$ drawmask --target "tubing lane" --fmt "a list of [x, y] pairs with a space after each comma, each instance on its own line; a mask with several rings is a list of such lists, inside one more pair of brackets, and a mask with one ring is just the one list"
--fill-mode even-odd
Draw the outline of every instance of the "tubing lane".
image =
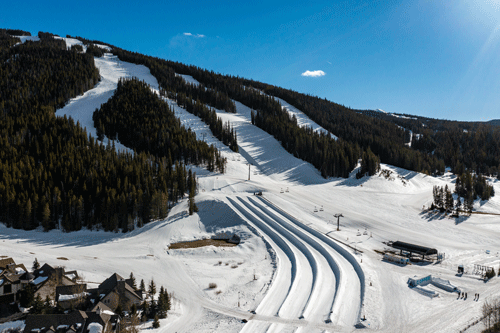
[[268, 204], [270, 208], [271, 208], [280, 214], [287, 217], [291, 221], [299, 227], [305, 230], [327, 244], [334, 249], [346, 259], [353, 267], [359, 279], [360, 285], [360, 301], [357, 316], [357, 321], [360, 322], [361, 308], [364, 300], [365, 288], [365, 278], [364, 273], [361, 267], [354, 256], [342, 247], [337, 243], [332, 240], [322, 233], [314, 229], [309, 227], [278, 207], [268, 200], [264, 198], [258, 197], [261, 201]]
[[[329, 307], [328, 312], [329, 314], [327, 318], [331, 320], [330, 316], [334, 306], [340, 281], [342, 273], [337, 263], [330, 253], [327, 250], [311, 237], [285, 221], [282, 216], [280, 216], [274, 213], [272, 208], [267, 204], [258, 201], [252, 198], [248, 198], [251, 202], [262, 210], [285, 228], [303, 240], [323, 256], [327, 262], [333, 273], [335, 277], [335, 292]], [[320, 294], [323, 291], [319, 290]]]
[[[301, 252], [306, 258], [312, 272], [312, 282], [309, 290], [307, 293], [307, 299], [304, 305], [300, 311], [300, 315], [299, 318], [302, 318], [304, 312], [308, 305], [318, 278], [318, 265], [316, 259], [306, 245], [296, 236], [271, 217], [265, 214], [260, 207], [256, 207], [239, 196], [238, 200], [261, 219], [288, 241]], [[298, 299], [287, 299], [287, 302], [297, 303]], [[301, 284], [301, 290], [307, 286]], [[304, 269], [308, 269], [305, 266]]]
[[[273, 296], [272, 290], [279, 288], [283, 288], [280, 284], [276, 284], [273, 280], [273, 285], [271, 289], [260, 303], [255, 312], [264, 313], [267, 315], [278, 315], [280, 309], [284, 302], [288, 296], [293, 285], [297, 274], [297, 265], [295, 255], [289, 246], [278, 234], [273, 231], [264, 223], [254, 216], [233, 199], [228, 197], [226, 197], [235, 209], [238, 212], [242, 215], [251, 223], [274, 242], [278, 248], [277, 253], [283, 253], [288, 259], [291, 265], [290, 272], [290, 283], [284, 297], [280, 300]], [[278, 300], [279, 306], [275, 307], [269, 306], [272, 304], [276, 304]], [[278, 271], [283, 264], [279, 262], [278, 265]], [[275, 280], [282, 280], [281, 277], [276, 276]], [[266, 308], [268, 311], [270, 307], [272, 309], [271, 313], [267, 313]], [[284, 261], [287, 259], [279, 257]], [[245, 327], [249, 325], [245, 325]]]

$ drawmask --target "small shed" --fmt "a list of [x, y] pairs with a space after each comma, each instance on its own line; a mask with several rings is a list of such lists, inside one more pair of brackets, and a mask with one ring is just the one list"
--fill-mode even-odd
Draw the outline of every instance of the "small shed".
[[228, 240], [227, 240], [229, 243], [238, 244], [240, 243], [241, 239], [237, 234], [233, 234], [231, 238]]

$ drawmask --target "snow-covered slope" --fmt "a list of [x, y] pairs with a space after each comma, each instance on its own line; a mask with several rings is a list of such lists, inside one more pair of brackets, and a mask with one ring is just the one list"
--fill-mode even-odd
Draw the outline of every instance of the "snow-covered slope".
[[[81, 126], [85, 128], [89, 134], [96, 138], [97, 134], [92, 118], [93, 112], [112, 97], [117, 87], [118, 79], [125, 78], [137, 77], [149, 84], [153, 88], [158, 89], [158, 81], [150, 74], [149, 69], [143, 66], [120, 61], [116, 56], [107, 53], [102, 58], [95, 58], [95, 64], [98, 69], [101, 76], [101, 80], [94, 88], [79, 96], [70, 100], [65, 107], [56, 111], [56, 115], [61, 117], [66, 116], [73, 118], [75, 122], [79, 122]], [[118, 150], [132, 151], [116, 141], [115, 145]], [[67, 37], [65, 42], [69, 43]]]
[[[207, 126], [196, 117], [169, 101], [183, 124], [196, 132], [198, 137], [218, 146], [228, 161], [226, 174], [209, 173], [205, 169], [193, 167], [199, 179], [199, 193], [196, 198], [200, 212], [189, 217], [185, 200], [175, 206], [165, 220], [153, 222], [128, 234], [83, 231], [71, 233], [10, 230], [0, 225], [0, 252], [28, 265], [34, 260], [78, 270], [87, 282], [98, 282], [115, 272], [125, 277], [132, 271], [137, 279], [153, 280], [175, 294], [174, 308], [158, 330], [147, 324], [148, 332], [350, 332], [358, 321], [377, 332], [457, 332], [481, 315], [482, 303], [500, 296], [500, 278], [494, 278], [486, 284], [472, 274], [475, 263], [499, 268], [500, 228], [495, 215], [474, 215], [457, 220], [423, 211], [421, 207], [430, 205], [433, 185], [453, 184], [454, 178], [451, 174], [436, 178], [385, 165], [387, 178], [381, 175], [357, 180], [354, 171], [349, 179], [323, 179], [311, 165], [288, 154], [274, 138], [251, 124], [249, 108], [236, 101], [237, 114], [216, 111], [224, 121], [229, 120], [237, 131], [240, 153], [234, 153], [212, 136]], [[92, 112], [111, 97], [119, 77], [135, 76], [158, 89], [158, 84], [145, 67], [122, 62], [109, 54], [95, 60], [103, 79], [98, 85], [57, 112], [58, 116], [66, 115], [79, 121], [93, 136]], [[384, 250], [386, 242], [399, 240], [436, 248], [447, 256], [441, 264], [399, 266], [385, 261], [376, 251]], [[481, 293], [480, 301], [457, 300], [456, 294], [436, 289], [440, 297], [430, 298], [407, 287], [408, 277], [430, 275], [447, 280], [470, 294]], [[228, 248], [209, 247], [185, 250], [169, 250], [168, 245], [174, 242], [208, 237], [219, 231], [235, 232], [243, 238], [239, 246]], [[500, 199], [498, 195], [486, 203], [477, 203], [476, 208], [491, 213], [500, 213]], [[465, 265], [467, 273], [460, 277], [455, 275], [457, 264]], [[338, 232], [334, 214], [343, 213]], [[306, 117], [301, 115], [303, 124], [312, 124]], [[500, 194], [499, 182], [495, 181], [495, 191]], [[208, 289], [208, 283], [215, 283], [218, 288]], [[253, 194], [263, 191], [262, 198]]]

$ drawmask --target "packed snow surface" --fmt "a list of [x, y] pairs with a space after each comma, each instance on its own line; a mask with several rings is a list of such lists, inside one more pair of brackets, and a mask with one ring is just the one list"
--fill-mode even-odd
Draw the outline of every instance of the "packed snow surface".
[[[499, 267], [500, 229], [497, 216], [480, 214], [454, 219], [424, 210], [431, 203], [433, 185], [453, 185], [455, 177], [448, 173], [441, 177], [432, 177], [383, 164], [384, 174], [356, 179], [354, 169], [349, 178], [323, 179], [311, 165], [288, 154], [274, 138], [251, 124], [250, 108], [236, 101], [237, 114], [216, 111], [223, 121], [230, 121], [237, 133], [240, 152], [234, 153], [216, 139], [204, 123], [172, 102], [168, 101], [182, 124], [196, 133], [199, 138], [218, 146], [228, 161], [226, 174], [211, 173], [200, 167], [191, 167], [198, 174], [199, 190], [196, 201], [200, 211], [189, 217], [185, 200], [172, 208], [168, 218], [153, 222], [126, 234], [84, 230], [72, 233], [13, 230], [0, 225], [0, 252], [26, 265], [37, 259], [55, 266], [63, 264], [69, 270], [75, 269], [89, 283], [102, 281], [115, 272], [123, 276], [133, 272], [137, 280], [154, 280], [157, 286], [163, 285], [173, 296], [173, 305], [167, 319], [161, 320], [160, 329], [153, 329], [150, 322], [140, 326], [148, 332], [350, 332], [359, 324], [378, 332], [458, 332], [481, 316], [482, 304], [500, 297], [500, 277], [484, 283], [475, 272], [476, 265]], [[124, 63], [109, 54], [95, 60], [103, 78], [98, 85], [57, 112], [59, 116], [66, 115], [78, 120], [93, 136], [92, 112], [112, 95], [119, 77], [136, 76], [158, 89], [157, 83], [145, 67]], [[446, 258], [440, 263], [418, 264], [402, 266], [381, 260], [386, 242], [397, 240], [437, 248]], [[480, 293], [479, 301], [458, 299], [457, 294], [429, 285], [424, 288], [438, 297], [430, 297], [407, 286], [408, 278], [429, 275], [444, 280], [469, 294]], [[171, 243], [207, 238], [219, 232], [237, 233], [242, 242], [234, 247], [207, 247], [173, 250], [168, 248]], [[500, 215], [500, 199], [498, 195], [487, 202], [476, 202], [475, 210]], [[334, 214], [343, 213], [338, 231]], [[456, 275], [457, 267], [464, 264], [466, 274]], [[495, 192], [500, 193], [499, 182], [494, 180]], [[262, 190], [263, 196], [254, 195]]]
[[[61, 117], [65, 116], [70, 117], [76, 122], [78, 121], [82, 127], [86, 128], [87, 132], [97, 139], [97, 132], [92, 119], [93, 112], [112, 97], [117, 87], [117, 84], [120, 78], [131, 78], [136, 77], [141, 79], [154, 88], [158, 89], [158, 82], [150, 73], [147, 67], [120, 61], [117, 56], [107, 53], [103, 57], [95, 58], [95, 64], [99, 71], [101, 78], [100, 82], [92, 89], [89, 90], [82, 95], [72, 99], [61, 109], [57, 110], [56, 115]], [[115, 142], [115, 146], [118, 150], [132, 152], [132, 151], [118, 142]]]

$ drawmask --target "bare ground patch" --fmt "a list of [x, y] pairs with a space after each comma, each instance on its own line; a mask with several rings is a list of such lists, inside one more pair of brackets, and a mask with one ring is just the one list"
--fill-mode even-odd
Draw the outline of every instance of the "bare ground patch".
[[223, 247], [233, 247], [237, 245], [235, 244], [226, 242], [225, 240], [224, 240], [202, 239], [204, 240], [199, 240], [183, 242], [173, 243], [169, 245], [169, 249], [179, 249], [196, 248], [200, 247], [214, 245], [212, 246]]

